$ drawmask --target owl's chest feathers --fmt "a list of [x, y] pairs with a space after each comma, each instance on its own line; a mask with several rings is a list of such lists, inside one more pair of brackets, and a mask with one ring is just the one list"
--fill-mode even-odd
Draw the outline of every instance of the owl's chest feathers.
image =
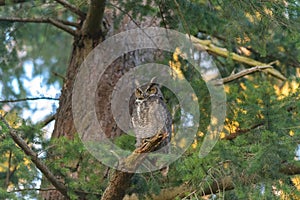
[[143, 121], [147, 118], [150, 113], [150, 109], [156, 104], [158, 104], [158, 100], [154, 101], [141, 100], [137, 100], [136, 103], [136, 110], [137, 120], [142, 121]]

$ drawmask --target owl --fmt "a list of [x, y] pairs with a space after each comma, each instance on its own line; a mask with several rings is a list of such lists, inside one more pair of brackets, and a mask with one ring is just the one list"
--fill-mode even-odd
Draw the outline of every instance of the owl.
[[[158, 133], [162, 134], [167, 133], [167, 136], [154, 151], [158, 150], [163, 147], [167, 145], [171, 140], [172, 128], [172, 118], [170, 113], [167, 108], [167, 105], [165, 104], [163, 96], [158, 84], [152, 82], [148, 84], [138, 88], [136, 88], [134, 96], [135, 96], [134, 104], [132, 109], [131, 120], [132, 125], [136, 138], [136, 147], [138, 147], [142, 144], [144, 140], [152, 137]], [[160, 152], [165, 153], [169, 153], [169, 148], [167, 147]]]

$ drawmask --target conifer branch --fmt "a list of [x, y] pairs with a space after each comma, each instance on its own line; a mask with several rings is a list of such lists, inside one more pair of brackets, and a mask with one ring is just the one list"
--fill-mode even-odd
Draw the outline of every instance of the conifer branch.
[[37, 155], [28, 145], [19, 135], [21, 135], [16, 130], [12, 128], [4, 118], [0, 114], [0, 119], [8, 129], [8, 132], [14, 141], [23, 151], [26, 155], [30, 157], [31, 160], [36, 166], [57, 190], [68, 199], [69, 199], [68, 195], [68, 191], [66, 186], [58, 180], [55, 176], [43, 162], [39, 159]]
[[75, 36], [77, 35], [77, 32], [73, 29], [68, 26], [73, 26], [77, 27], [79, 26], [75, 23], [70, 22], [62, 20], [50, 18], [27, 18], [9, 17], [0, 17], [0, 21], [11, 22], [16, 22], [33, 23], [48, 23], [53, 25], [62, 30], [67, 32], [72, 35]]
[[[206, 50], [208, 53], [227, 58], [230, 58], [235, 61], [241, 63], [256, 67], [259, 66], [270, 66], [270, 64], [260, 62], [260, 61], [255, 60], [248, 57], [242, 56], [235, 53], [231, 52], [224, 48], [221, 48], [216, 46], [209, 40], [201, 40], [193, 36], [191, 36], [187, 35], [187, 37], [191, 39], [191, 41], [197, 49], [202, 50]], [[263, 71], [281, 80], [285, 81], [286, 77], [274, 68], [268, 68]]]
[[238, 137], [239, 136], [244, 134], [259, 127], [264, 125], [264, 123], [263, 122], [256, 124], [252, 126], [249, 128], [244, 129], [240, 129], [238, 126], [236, 131], [225, 136], [223, 139], [228, 140], [232, 140]]

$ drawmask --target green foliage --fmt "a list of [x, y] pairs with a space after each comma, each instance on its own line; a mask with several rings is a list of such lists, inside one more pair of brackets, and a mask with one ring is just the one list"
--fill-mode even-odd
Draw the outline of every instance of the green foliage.
[[[60, 87], [62, 83], [61, 79], [53, 74], [56, 73], [61, 75], [65, 74], [71, 50], [72, 38], [68, 34], [61, 31], [49, 24], [33, 23], [12, 23], [0, 22], [0, 40], [2, 44], [0, 46], [0, 52], [2, 56], [0, 60], [0, 93], [2, 99], [16, 99], [25, 98], [32, 95], [30, 90], [24, 86], [24, 81], [30, 80], [36, 78], [41, 78], [40, 84], [49, 87], [53, 85]], [[56, 8], [51, 5], [45, 6], [43, 8], [43, 3], [37, 1], [7, 6], [0, 6], [0, 10], [1, 16], [9, 16], [19, 18], [39, 18], [56, 17], [58, 16], [62, 19], [71, 19], [73, 15], [63, 13], [62, 8]], [[12, 105], [19, 109], [28, 106], [27, 101], [21, 103]], [[33, 65], [33, 71], [28, 70], [30, 65]]]
[[115, 138], [114, 143], [116, 145], [122, 149], [124, 150], [133, 151], [135, 148], [135, 137], [131, 135], [124, 134], [119, 137]]
[[47, 153], [47, 164], [52, 171], [57, 175], [64, 177], [66, 181], [66, 185], [68, 186], [70, 195], [76, 199], [76, 194], [82, 192], [86, 195], [88, 195], [89, 199], [97, 199], [102, 193], [105, 188], [107, 181], [103, 177], [99, 177], [99, 173], [104, 174], [107, 169], [86, 150], [80, 138], [76, 134], [75, 139], [71, 140], [65, 137], [62, 137], [58, 139], [53, 139], [49, 145], [49, 149]]
[[[10, 136], [8, 127], [1, 121], [0, 124], [1, 127], [0, 132], [0, 136], [5, 136], [0, 139], [1, 144], [0, 153], [0, 183], [1, 181], [0, 190], [0, 198], [19, 199], [18, 196], [22, 196], [30, 198], [35, 198], [37, 195], [37, 191], [35, 190], [40, 179], [40, 174], [37, 169], [35, 165], [31, 162], [30, 158], [26, 156], [22, 150], [17, 146]], [[12, 125], [24, 140], [38, 153], [41, 148], [41, 143], [37, 143], [33, 141], [41, 140], [42, 133], [39, 128], [33, 126], [30, 122], [20, 121], [14, 117], [9, 115], [5, 118], [11, 122], [16, 122]], [[11, 193], [7, 193], [7, 191], [11, 191]], [[16, 121], [12, 121], [13, 118]], [[18, 191], [20, 192], [13, 192]]]
[[[234, 183], [234, 191], [220, 192], [216, 198], [235, 199], [277, 199], [272, 190], [273, 185], [287, 194], [298, 192], [290, 182], [290, 177], [280, 171], [284, 163], [300, 163], [294, 159], [300, 138], [300, 111], [299, 90], [283, 95], [274, 90], [282, 84], [260, 73], [233, 82], [227, 85], [227, 117], [224, 130], [225, 134], [241, 133], [233, 140], [221, 139], [209, 155], [203, 159], [199, 159], [198, 154], [203, 136], [197, 135], [195, 139], [197, 145], [190, 147], [181, 158], [171, 165], [167, 180], [158, 172], [134, 175], [128, 193], [138, 193], [141, 197], [145, 194], [157, 194], [164, 188], [179, 186], [187, 181], [195, 191], [195, 198], [202, 196], [201, 192], [226, 176], [231, 176]], [[114, 4], [108, 3], [108, 7], [113, 10], [115, 27], [119, 27], [124, 16], [129, 15], [132, 20], [140, 21], [150, 16], [161, 18], [161, 26], [191, 34], [205, 40], [211, 40], [213, 44], [240, 53], [239, 47], [243, 47], [251, 52], [248, 57], [267, 63], [276, 60], [280, 63], [274, 67], [288, 77], [292, 77], [289, 81], [300, 82], [292, 78], [296, 76], [300, 61], [299, 47], [300, 49], [299, 18], [300, 12], [299, 1], [222, 1], [214, 0], [208, 1], [200, 0], [180, 1], [169, 0], [159, 1], [155, 0], [139, 1], [119, 1]], [[72, 46], [72, 38], [67, 34], [48, 24], [11, 23], [1, 22], [0, 27], [0, 90], [2, 99], [15, 98], [23, 98], [32, 94], [24, 84], [24, 80], [40, 76], [42, 85], [61, 87], [62, 81], [52, 73], [65, 74]], [[111, 172], [88, 153], [78, 136], [72, 139], [62, 137], [49, 142], [44, 140], [41, 128], [23, 120], [11, 119], [10, 121], [18, 131], [20, 135], [38, 154], [47, 164], [53, 173], [64, 178], [72, 199], [76, 199], [78, 194], [84, 194], [86, 199], [99, 199], [107, 184]], [[18, 193], [6, 191], [27, 188], [35, 188], [40, 176], [36, 168], [9, 136], [7, 127], [0, 121], [0, 183], [5, 182], [10, 162], [11, 177], [8, 184], [0, 186], [0, 199], [17, 199], [21, 197], [35, 198], [38, 192], [26, 190]], [[61, 5], [50, 2], [30, 1], [25, 3], [0, 7], [1, 16], [10, 16], [24, 18], [52, 17], [76, 22], [76, 16]], [[199, 131], [205, 134], [210, 120], [210, 97], [206, 86], [199, 73], [184, 61], [180, 59], [183, 76], [189, 81], [197, 96], [201, 114]], [[240, 70], [249, 67], [235, 62], [230, 58], [221, 58], [215, 55], [214, 60], [223, 76], [229, 76], [234, 69]], [[181, 117], [181, 108], [174, 109], [178, 104], [178, 99], [168, 88], [161, 88], [173, 115], [175, 131]], [[124, 135], [113, 140], [122, 149], [133, 151], [135, 141], [132, 136]], [[86, 12], [88, 7], [87, 1], [69, 0], [69, 2]], [[32, 74], [25, 75], [27, 63], [34, 65]], [[21, 110], [26, 108], [26, 103], [15, 107]]]

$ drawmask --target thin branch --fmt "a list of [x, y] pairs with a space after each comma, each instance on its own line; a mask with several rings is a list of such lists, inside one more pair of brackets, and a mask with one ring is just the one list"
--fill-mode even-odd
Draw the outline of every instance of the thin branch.
[[75, 6], [64, 0], [54, 0], [72, 12], [76, 14], [82, 19], [84, 19], [86, 17], [86, 13], [85, 13]]
[[77, 35], [77, 32], [73, 29], [68, 26], [74, 26], [78, 27], [79, 26], [74, 23], [70, 22], [67, 21], [50, 18], [26, 18], [8, 17], [0, 17], [0, 21], [12, 22], [16, 22], [33, 23], [48, 23], [53, 25], [62, 30], [67, 32], [72, 35], [75, 36]]
[[[10, 17], [0, 17], [0, 21], [15, 22], [21, 22], [38, 23], [51, 23], [50, 20], [52, 18], [26, 18]], [[77, 23], [64, 20], [58, 19], [56, 19], [54, 20], [62, 24], [79, 28], [79, 24]]]
[[1, 142], [6, 139], [6, 137], [7, 135], [3, 133], [1, 134], [4, 134], [0, 136], [0, 142]]
[[55, 26], [61, 29], [62, 30], [63, 30], [74, 36], [78, 35], [76, 31], [68, 26], [67, 26], [63, 24], [58, 20], [52, 19], [53, 18], [48, 18], [49, 22]]
[[190, 34], [190, 30], [188, 25], [185, 19], [183, 14], [180, 9], [181, 6], [180, 6], [176, 0], [174, 0], [174, 4], [175, 3], [178, 14], [183, 22], [183, 26], [186, 30], [188, 32], [188, 36], [192, 35]]
[[0, 17], [0, 21], [13, 22], [23, 22], [38, 23], [49, 23], [49, 22], [48, 18], [26, 18], [10, 17]]
[[22, 192], [25, 191], [53, 191], [53, 190], [57, 191], [57, 189], [55, 188], [25, 188], [23, 189], [17, 189], [8, 191], [8, 193]]
[[239, 72], [235, 74], [233, 74], [220, 80], [217, 80], [217, 84], [219, 84], [228, 83], [240, 78], [247, 75], [251, 74], [255, 72], [261, 71], [269, 68], [273, 68], [272, 67], [271, 65], [268, 65], [264, 66], [258, 66], [246, 69]]
[[38, 126], [43, 127], [47, 126], [48, 124], [55, 120], [55, 118], [56, 114], [54, 114], [47, 117], [47, 118], [37, 123]]
[[8, 163], [6, 177], [4, 184], [4, 188], [6, 189], [9, 185], [10, 180], [11, 176], [11, 170], [10, 172], [11, 165], [12, 155], [12, 151], [10, 150], [9, 152]]
[[56, 19], [56, 20], [62, 24], [69, 26], [76, 27], [76, 28], [80, 28], [80, 27], [79, 23], [67, 21], [66, 20]]
[[35, 98], [31, 98], [15, 99], [5, 100], [1, 100], [0, 103], [13, 103], [25, 101], [29, 101], [40, 100], [53, 100], [57, 101], [59, 100], [58, 98], [46, 97], [33, 97]]
[[5, 125], [8, 128], [10, 136], [11, 136], [14, 141], [23, 151], [27, 156], [29, 156], [32, 161], [36, 166], [56, 189], [63, 195], [69, 199], [67, 187], [56, 178], [55, 176], [43, 162], [39, 159], [37, 155], [28, 145], [19, 135], [21, 135], [16, 130], [12, 128], [4, 118], [0, 115], [0, 119]]
[[259, 127], [264, 125], [264, 123], [262, 122], [257, 124], [256, 124], [252, 126], [249, 128], [245, 129], [241, 129], [238, 127], [236, 131], [227, 135], [222, 139], [226, 140], [232, 140], [236, 138], [241, 135], [246, 133]]
[[108, 2], [107, 5], [113, 6], [112, 7], [117, 9], [121, 12], [129, 17], [129, 18], [137, 27], [138, 28], [149, 38], [154, 45], [158, 48], [157, 44], [155, 43], [157, 42], [154, 42], [152, 37], [147, 34], [144, 30], [132, 16], [127, 12], [120, 7], [111, 3]]
[[0, 6], [10, 5], [15, 4], [29, 2], [26, 0], [0, 0]]
[[142, 28], [132, 16], [127, 12], [120, 7], [109, 2], [107, 4], [117, 9], [124, 14], [128, 16], [131, 21], [140, 29], [142, 29]]
[[52, 72], [53, 75], [58, 77], [62, 79], [64, 81], [66, 81], [66, 77], [56, 72]]

